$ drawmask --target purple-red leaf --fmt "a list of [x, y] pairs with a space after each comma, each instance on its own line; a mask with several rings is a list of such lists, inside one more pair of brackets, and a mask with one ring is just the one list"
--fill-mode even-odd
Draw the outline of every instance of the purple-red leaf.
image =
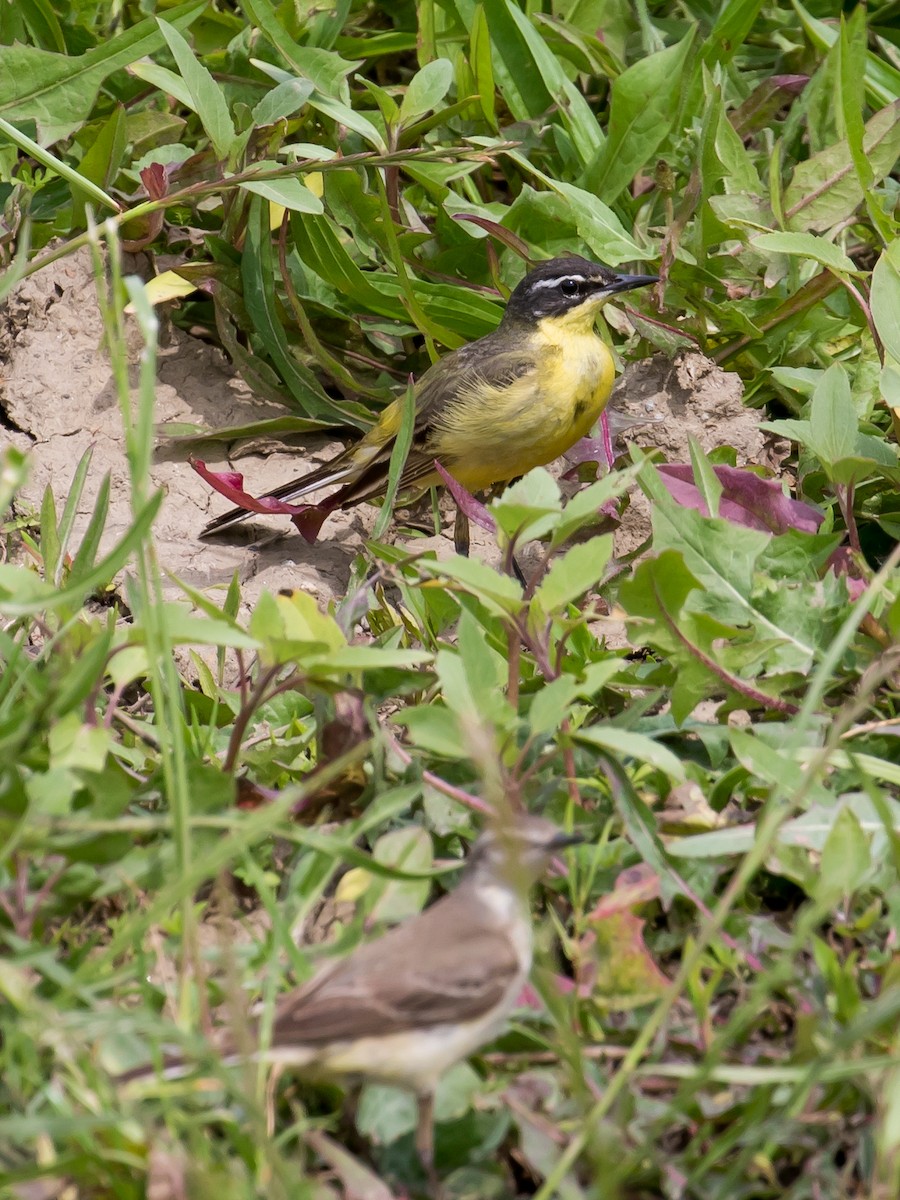
[[460, 511], [473, 523], [491, 533], [496, 532], [496, 523], [485, 506], [480, 502], [450, 474], [446, 470], [436, 459], [434, 465]]
[[[763, 478], [749, 471], [722, 465], [712, 468], [723, 489], [719, 504], [719, 516], [737, 525], [778, 534], [794, 529], [810, 533], [816, 533], [823, 518], [816, 508], [785, 496], [778, 480]], [[669, 492], [679, 504], [697, 510], [708, 517], [709, 513], [701, 493], [694, 480], [691, 464], [665, 464], [657, 468]]]
[[209, 470], [203, 461], [191, 458], [190, 465], [216, 491], [247, 511], [264, 514], [285, 514], [291, 516], [292, 522], [304, 538], [311, 543], [315, 543], [322, 524], [334, 509], [327, 502], [320, 505], [294, 504], [271, 497], [254, 497], [244, 490], [242, 473], [227, 471], [217, 472]]

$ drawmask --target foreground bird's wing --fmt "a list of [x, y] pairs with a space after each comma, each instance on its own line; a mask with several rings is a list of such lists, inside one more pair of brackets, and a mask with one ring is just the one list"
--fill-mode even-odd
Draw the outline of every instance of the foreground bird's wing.
[[273, 1032], [272, 1045], [316, 1046], [354, 1038], [398, 1033], [410, 1029], [471, 1020], [487, 1014], [502, 1001], [522, 968], [508, 937], [499, 930], [478, 928], [461, 941], [459, 923], [451, 913], [446, 930], [440, 920], [431, 922], [432, 928], [423, 929], [416, 919], [412, 938], [407, 936], [407, 927], [402, 926], [378, 941], [364, 946], [301, 990], [285, 997], [277, 1012]]
[[[532, 355], [521, 349], [508, 348], [495, 333], [457, 349], [436, 362], [422, 375], [416, 386], [415, 399], [416, 410], [412, 444], [400, 483], [401, 492], [416, 486], [433, 474], [434, 455], [429, 446], [430, 437], [442, 413], [465, 398], [477, 396], [480, 390], [506, 386], [537, 369]], [[390, 405], [368, 435], [319, 468], [265, 493], [265, 497], [291, 502], [333, 484], [344, 484], [342, 491], [334, 496], [335, 507], [346, 507], [381, 494], [385, 488], [393, 443], [401, 422], [402, 399]], [[255, 514], [236, 506], [204, 526], [201, 536], [221, 531]]]

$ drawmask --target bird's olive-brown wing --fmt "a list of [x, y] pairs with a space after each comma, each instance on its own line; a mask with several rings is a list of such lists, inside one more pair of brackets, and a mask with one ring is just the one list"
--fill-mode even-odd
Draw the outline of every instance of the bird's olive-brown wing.
[[385, 1035], [416, 1028], [477, 1019], [501, 1002], [521, 968], [512, 944], [502, 931], [474, 927], [468, 936], [462, 936], [464, 913], [448, 913], [448, 920], [426, 920], [438, 906], [414, 921], [361, 948], [297, 992], [284, 998], [277, 1012], [273, 1032], [273, 1044], [314, 1046], [359, 1037]]

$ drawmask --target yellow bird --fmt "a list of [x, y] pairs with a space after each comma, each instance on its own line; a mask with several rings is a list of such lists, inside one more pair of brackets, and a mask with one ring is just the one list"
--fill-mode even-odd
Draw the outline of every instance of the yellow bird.
[[[591, 429], [607, 403], [615, 377], [611, 352], [595, 330], [595, 317], [602, 304], [615, 294], [656, 282], [656, 275], [622, 275], [600, 264], [575, 255], [546, 261], [528, 272], [511, 294], [502, 321], [495, 331], [450, 353], [429, 368], [414, 387], [415, 418], [412, 443], [400, 481], [398, 494], [416, 494], [443, 481], [435, 468], [435, 460], [467, 490], [473, 493], [511, 480], [560, 456]], [[324, 466], [267, 493], [265, 499], [292, 502], [333, 484], [341, 487], [320, 504], [301, 510], [293, 519], [303, 535], [312, 542], [327, 515], [381, 495], [386, 488], [391, 451], [402, 422], [403, 397], [389, 404], [368, 434]], [[239, 506], [208, 523], [201, 536], [219, 532], [253, 514]]]

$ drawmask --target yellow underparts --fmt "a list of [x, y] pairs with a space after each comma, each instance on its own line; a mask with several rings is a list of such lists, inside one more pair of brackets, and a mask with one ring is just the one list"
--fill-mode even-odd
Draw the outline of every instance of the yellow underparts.
[[479, 491], [495, 483], [506, 481], [554, 460], [589, 432], [607, 403], [615, 377], [614, 362], [607, 347], [593, 329], [593, 311], [540, 320], [521, 348], [536, 362], [536, 369], [506, 388], [484, 386], [457, 400], [446, 414], [434, 439], [435, 455], [469, 491]]

